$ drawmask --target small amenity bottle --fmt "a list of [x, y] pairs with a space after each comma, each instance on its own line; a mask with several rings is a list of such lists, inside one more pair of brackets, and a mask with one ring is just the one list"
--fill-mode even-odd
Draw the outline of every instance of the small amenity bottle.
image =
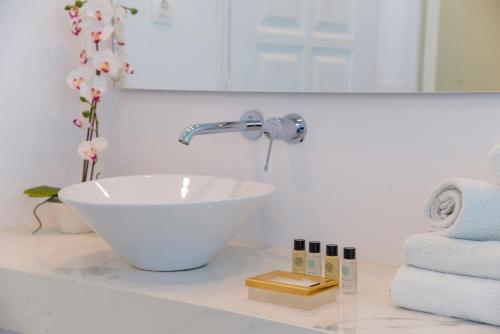
[[307, 266], [307, 273], [310, 275], [318, 276], [322, 276], [322, 262], [321, 249], [321, 245], [319, 241], [313, 241], [309, 242], [309, 248]]
[[295, 239], [294, 242], [294, 248], [292, 254], [292, 272], [295, 273], [302, 274], [306, 274], [307, 262], [307, 256], [305, 248], [305, 240], [303, 239]]
[[335, 244], [327, 244], [326, 247], [326, 255], [324, 259], [324, 277], [327, 278], [337, 280], [335, 281], [340, 282], [339, 268], [340, 266], [338, 254], [338, 246]]
[[357, 270], [356, 249], [353, 247], [345, 247], [343, 252], [342, 277], [342, 291], [347, 294], [357, 294]]

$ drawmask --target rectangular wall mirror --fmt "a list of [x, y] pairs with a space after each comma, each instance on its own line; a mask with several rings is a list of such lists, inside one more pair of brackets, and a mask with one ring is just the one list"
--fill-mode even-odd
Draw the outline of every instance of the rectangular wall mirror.
[[135, 75], [122, 79], [121, 87], [134, 89], [259, 92], [465, 92], [500, 91], [500, 1], [495, 0], [195, 0], [129, 0], [128, 4], [138, 7], [140, 14], [127, 22], [125, 34], [128, 41], [128, 57], [135, 66]]

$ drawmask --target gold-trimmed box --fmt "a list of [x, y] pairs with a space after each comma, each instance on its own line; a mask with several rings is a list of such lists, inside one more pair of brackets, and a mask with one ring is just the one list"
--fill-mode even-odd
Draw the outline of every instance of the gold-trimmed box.
[[339, 282], [336, 280], [324, 278], [316, 276], [300, 274], [277, 270], [257, 276], [249, 278], [244, 282], [248, 289], [248, 295], [249, 299], [291, 307], [308, 310], [336, 301]]

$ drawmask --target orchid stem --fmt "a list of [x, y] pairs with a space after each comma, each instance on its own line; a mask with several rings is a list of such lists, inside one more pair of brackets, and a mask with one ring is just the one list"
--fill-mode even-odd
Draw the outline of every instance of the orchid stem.
[[[97, 138], [98, 136], [98, 129], [96, 125], [97, 123], [97, 117], [96, 113], [97, 103], [98, 102], [94, 101], [91, 104], [89, 119], [89, 126], [87, 130], [86, 140], [89, 141], [93, 140], [94, 135], [94, 131]], [[82, 182], [86, 182], [88, 178], [89, 166], [89, 162], [88, 160], [84, 160], [83, 167]], [[93, 176], [94, 163], [92, 163], [90, 179], [92, 180]]]
[[42, 222], [37, 213], [37, 209], [43, 205], [49, 202], [50, 200], [50, 198], [36, 205], [33, 209], [33, 214], [35, 217], [38, 223], [38, 227], [32, 232], [32, 234], [36, 234], [42, 227]]
[[97, 161], [93, 161], [91, 167], [90, 181], [91, 180], [93, 180], [94, 176], [94, 169], [96, 162]]

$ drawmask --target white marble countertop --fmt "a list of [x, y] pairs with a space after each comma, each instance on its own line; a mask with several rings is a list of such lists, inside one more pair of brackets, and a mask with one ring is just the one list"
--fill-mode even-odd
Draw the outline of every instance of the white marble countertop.
[[74, 235], [63, 235], [52, 229], [45, 229], [33, 237], [28, 228], [18, 228], [13, 230], [0, 231], [0, 269], [67, 279], [72, 281], [186, 303], [273, 321], [323, 332], [346, 333], [427, 333], [432, 332], [445, 333], [500, 333], [500, 328], [397, 308], [391, 305], [389, 294], [389, 285], [397, 267], [360, 263], [359, 272], [359, 293], [355, 296], [341, 295], [338, 301], [311, 311], [305, 311], [248, 300], [244, 280], [248, 277], [277, 269], [289, 270], [289, 251], [284, 249], [261, 249], [232, 244], [227, 246], [212, 263], [200, 269], [182, 272], [160, 273], [142, 271], [131, 267], [103, 241], [96, 234]]

